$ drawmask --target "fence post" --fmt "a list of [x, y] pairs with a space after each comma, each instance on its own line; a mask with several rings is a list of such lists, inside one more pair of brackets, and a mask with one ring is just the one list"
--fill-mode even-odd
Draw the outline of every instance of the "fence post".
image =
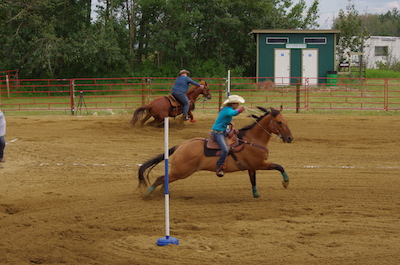
[[141, 104], [142, 106], [145, 105], [145, 96], [144, 92], [145, 88], [144, 88], [146, 80], [146, 78], [142, 78], [142, 104]]
[[296, 113], [299, 113], [300, 105], [300, 79], [296, 79]]
[[305, 78], [305, 90], [304, 88], [305, 94], [304, 92], [305, 96], [305, 110], [308, 111], [309, 109], [309, 78]]
[[151, 83], [152, 81], [150, 77], [147, 78], [148, 94], [148, 100], [150, 103], [150, 101], [152, 94], [152, 90], [151, 92], [152, 88]]
[[389, 102], [388, 97], [389, 99], [388, 79], [385, 79], [384, 84], [384, 107], [385, 111], [388, 111], [389, 107], [389, 103], [387, 102]]
[[223, 84], [221, 83], [221, 79], [219, 79], [219, 95], [218, 110], [219, 110], [222, 104], [222, 90]]
[[6, 78], [7, 92], [8, 98], [10, 98], [10, 87], [9, 80], [9, 76], [7, 73]]
[[71, 79], [73, 80], [70, 80], [70, 103], [71, 115], [74, 115], [75, 114], [74, 101], [75, 83], [73, 79]]

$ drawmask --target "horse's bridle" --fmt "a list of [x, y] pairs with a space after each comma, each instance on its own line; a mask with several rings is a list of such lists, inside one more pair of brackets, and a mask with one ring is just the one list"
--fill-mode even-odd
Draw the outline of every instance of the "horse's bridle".
[[[203, 85], [203, 88], [198, 87], [192, 90], [193, 91], [200, 89], [203, 91], [203, 98], [206, 97], [205, 94], [206, 85]], [[197, 99], [196, 100], [196, 101], [201, 99], [199, 98]], [[208, 85], [207, 86], [208, 88]]]
[[[272, 135], [273, 137], [272, 132], [268, 132], [256, 119], [254, 119], [252, 115], [250, 115], [252, 114], [248, 112], [247, 108], [245, 108], [245, 110], [258, 126], [260, 126], [268, 135], [272, 137]], [[281, 137], [282, 139], [282, 134], [281, 136], [280, 131], [279, 129], [276, 129], [278, 133], [277, 134], [278, 138], [277, 139], [278, 141]], [[271, 119], [270, 124], [272, 121]]]

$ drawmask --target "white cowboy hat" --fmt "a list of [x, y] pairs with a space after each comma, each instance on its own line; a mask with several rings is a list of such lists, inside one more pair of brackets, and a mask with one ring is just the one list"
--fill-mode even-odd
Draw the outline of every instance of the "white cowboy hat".
[[222, 105], [222, 106], [226, 106], [227, 104], [234, 103], [245, 103], [245, 101], [243, 97], [236, 95], [232, 95], [228, 97]]
[[183, 73], [189, 74], [191, 73], [187, 70], [184, 69], [180, 71], [178, 75], [185, 74]]

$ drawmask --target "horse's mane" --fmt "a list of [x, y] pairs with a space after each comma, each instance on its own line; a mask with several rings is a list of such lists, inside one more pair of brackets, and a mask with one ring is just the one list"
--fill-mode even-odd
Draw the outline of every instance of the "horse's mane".
[[253, 114], [249, 115], [256, 120], [255, 121], [254, 123], [240, 129], [239, 128], [240, 133], [245, 134], [245, 132], [251, 129], [261, 120], [266, 116], [270, 114], [274, 117], [276, 117], [280, 112], [280, 111], [273, 108], [270, 108], [270, 111], [262, 107], [256, 107], [260, 110], [264, 112], [265, 113], [261, 116], [258, 116]]
[[[197, 86], [194, 85], [189, 88], [188, 93], [189, 93], [195, 90], [196, 88], [197, 90]], [[201, 85], [206, 85], [206, 82], [203, 80], [198, 83]]]

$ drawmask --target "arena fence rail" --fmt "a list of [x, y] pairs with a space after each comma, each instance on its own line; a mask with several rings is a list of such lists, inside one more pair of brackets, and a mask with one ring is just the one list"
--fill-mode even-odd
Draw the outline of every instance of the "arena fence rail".
[[[0, 79], [0, 92], [1, 108], [5, 111], [61, 111], [67, 114], [89, 114], [94, 111], [104, 110], [117, 111], [132, 111], [158, 97], [168, 95], [173, 85], [174, 78], [166, 77], [141, 77], [107, 78], [53, 79], [19, 79], [14, 76], [10, 79]], [[229, 94], [237, 94], [246, 98], [246, 106], [253, 107], [260, 106], [271, 106], [276, 107], [283, 105], [285, 109], [300, 111], [323, 110], [374, 110], [391, 111], [400, 110], [400, 79], [390, 78], [383, 79], [355, 78], [338, 78], [334, 84], [326, 78], [317, 82], [307, 78], [292, 78], [292, 83], [283, 85], [276, 82], [280, 78], [264, 77], [230, 77]], [[208, 82], [213, 96], [212, 100], [204, 100], [200, 97], [196, 104], [196, 110], [217, 111], [226, 97], [228, 78], [192, 78], [197, 81], [204, 80]], [[320, 85], [310, 85], [318, 82]]]

